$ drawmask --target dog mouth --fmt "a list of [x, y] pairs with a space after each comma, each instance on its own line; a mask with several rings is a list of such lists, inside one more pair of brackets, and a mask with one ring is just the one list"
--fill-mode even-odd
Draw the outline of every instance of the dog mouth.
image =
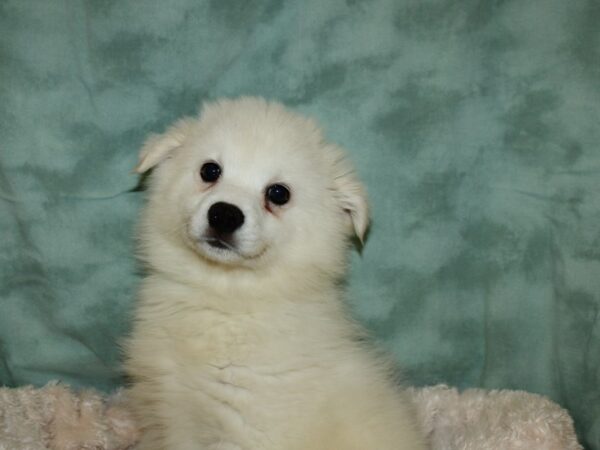
[[215, 239], [207, 241], [210, 246], [219, 249], [230, 249], [230, 246], [225, 243], [225, 242], [218, 239]]
[[212, 248], [220, 250], [225, 250], [230, 251], [242, 256], [238, 250], [234, 245], [219, 237], [215, 236], [205, 236], [200, 238], [200, 242], [206, 243]]
[[218, 236], [210, 235], [205, 235], [198, 238], [197, 242], [202, 245], [205, 249], [203, 253], [210, 259], [216, 258], [217, 261], [222, 261], [224, 257], [226, 261], [231, 259], [231, 258], [243, 260], [255, 260], [261, 258], [267, 250], [267, 246], [264, 246], [254, 253], [250, 253], [248, 254], [242, 251], [233, 243], [228, 240]]

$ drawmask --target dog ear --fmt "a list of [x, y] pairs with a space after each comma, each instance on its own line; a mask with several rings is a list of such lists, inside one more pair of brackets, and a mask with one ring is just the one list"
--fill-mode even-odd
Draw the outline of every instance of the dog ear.
[[348, 214], [350, 219], [356, 236], [363, 245], [364, 239], [369, 223], [369, 209], [367, 196], [365, 187], [359, 180], [355, 171], [345, 157], [340, 148], [336, 150], [337, 156], [334, 165], [334, 172], [335, 188], [343, 211]]
[[354, 174], [344, 176], [339, 182], [339, 188], [341, 202], [343, 210], [348, 214], [351, 220], [355, 234], [361, 244], [364, 244], [364, 239], [369, 223], [369, 211], [367, 198], [365, 189], [361, 182], [357, 179], [356, 175]]
[[167, 158], [173, 151], [181, 146], [195, 121], [189, 118], [185, 118], [180, 120], [173, 125], [163, 134], [151, 134], [140, 150], [138, 163], [134, 170], [137, 173], [141, 174], [152, 168]]

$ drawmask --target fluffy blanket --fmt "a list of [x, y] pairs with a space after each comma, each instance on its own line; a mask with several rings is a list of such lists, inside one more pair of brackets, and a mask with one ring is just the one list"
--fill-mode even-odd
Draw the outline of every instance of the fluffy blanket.
[[[488, 391], [473, 389], [460, 393], [455, 389], [442, 385], [409, 391], [417, 409], [424, 432], [429, 436], [432, 450], [575, 450], [583, 448], [577, 442], [571, 418], [565, 410], [542, 396], [518, 391]], [[0, 388], [0, 450], [125, 450], [133, 447], [139, 436], [139, 431], [127, 409], [122, 391], [107, 398], [93, 391], [75, 392], [60, 384], [52, 383], [40, 389], [29, 387], [14, 389]]]

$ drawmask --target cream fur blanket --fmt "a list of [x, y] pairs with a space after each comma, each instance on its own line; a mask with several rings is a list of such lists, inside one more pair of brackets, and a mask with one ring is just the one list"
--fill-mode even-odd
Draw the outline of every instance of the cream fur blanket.
[[[415, 403], [424, 432], [429, 436], [432, 450], [575, 450], [583, 448], [577, 442], [571, 418], [566, 411], [544, 397], [519, 391], [488, 391], [473, 389], [460, 393], [455, 389], [441, 385], [409, 391]], [[25, 387], [16, 389], [0, 388], [0, 450], [124, 450], [134, 447], [140, 433], [125, 406], [122, 392], [107, 398], [93, 391], [75, 392], [60, 384], [52, 383], [40, 389]]]

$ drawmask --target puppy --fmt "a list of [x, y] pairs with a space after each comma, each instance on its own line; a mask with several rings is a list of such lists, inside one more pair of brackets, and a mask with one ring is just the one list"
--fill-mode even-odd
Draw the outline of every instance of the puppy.
[[140, 228], [141, 255], [149, 270], [142, 285], [132, 334], [126, 345], [127, 353], [126, 369], [134, 381], [130, 393], [133, 409], [145, 433], [139, 448], [145, 450], [413, 450], [425, 448], [409, 405], [393, 381], [391, 365], [369, 348], [359, 327], [348, 317], [341, 300], [340, 281], [346, 270], [351, 235], [362, 239], [369, 222], [365, 192], [340, 148], [327, 143], [315, 122], [291, 112], [280, 105], [253, 97], [224, 100], [205, 106], [200, 118], [186, 118], [173, 125], [165, 134], [150, 137], [142, 149], [137, 173], [154, 169]]

